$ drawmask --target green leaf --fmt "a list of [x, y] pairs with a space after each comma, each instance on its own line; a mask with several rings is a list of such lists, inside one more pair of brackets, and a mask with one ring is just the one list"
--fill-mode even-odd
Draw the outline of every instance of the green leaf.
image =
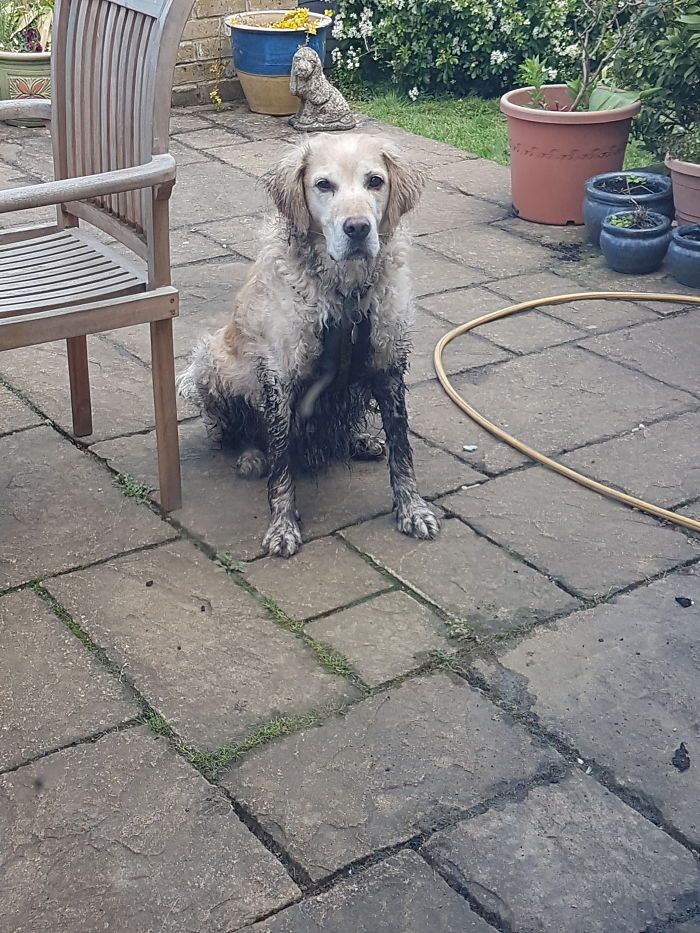
[[597, 87], [592, 92], [589, 99], [588, 111], [598, 111], [616, 109], [639, 101], [639, 92], [626, 91]]

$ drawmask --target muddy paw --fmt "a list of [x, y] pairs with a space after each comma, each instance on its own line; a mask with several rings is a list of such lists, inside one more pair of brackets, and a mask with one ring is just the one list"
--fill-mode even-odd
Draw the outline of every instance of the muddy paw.
[[439, 522], [430, 507], [420, 498], [416, 498], [398, 511], [397, 516], [397, 526], [402, 533], [420, 539], [432, 539], [436, 537], [439, 531]]
[[272, 522], [263, 540], [263, 547], [268, 555], [289, 558], [297, 552], [302, 542], [301, 533], [297, 522], [288, 518], [281, 518]]
[[368, 460], [375, 460], [382, 459], [386, 453], [386, 446], [382, 439], [374, 435], [368, 434], [359, 434], [354, 436], [351, 442], [351, 454], [352, 458], [359, 461]]
[[250, 479], [255, 479], [260, 478], [266, 475], [268, 471], [268, 464], [266, 456], [261, 450], [255, 449], [244, 450], [234, 463], [234, 468], [237, 474], [243, 478]]

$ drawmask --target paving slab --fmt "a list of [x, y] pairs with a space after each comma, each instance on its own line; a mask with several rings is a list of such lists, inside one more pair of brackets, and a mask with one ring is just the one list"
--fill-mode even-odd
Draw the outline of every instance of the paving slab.
[[[546, 348], [575, 340], [582, 336], [582, 331], [578, 328], [534, 310], [513, 315], [498, 321], [478, 327], [474, 332], [478, 336], [485, 337], [497, 345], [517, 354], [530, 354]], [[500, 305], [506, 307], [501, 300]]]
[[[547, 306], [543, 311], [549, 316], [568, 323], [588, 332], [601, 332], [618, 329], [631, 324], [658, 319], [651, 308], [631, 301], [609, 300], [592, 300]], [[627, 286], [617, 277], [613, 286], [605, 286], [588, 280], [580, 281], [571, 276], [571, 268], [567, 268], [565, 274], [546, 271], [505, 278], [489, 284], [490, 289], [515, 302], [525, 301], [559, 295], [575, 294], [586, 291], [625, 290]]]
[[700, 435], [700, 412], [691, 412], [650, 425], [633, 429], [633, 433], [582, 448], [560, 458], [560, 462], [600, 481], [645, 500], [664, 507], [670, 507], [700, 495], [700, 460], [698, 456], [698, 439]]
[[574, 278], [584, 281], [586, 289], [594, 288], [603, 290], [624, 291], [633, 291], [643, 293], [657, 293], [678, 294], [680, 303], [655, 302], [651, 299], [642, 302], [647, 306], [652, 307], [661, 314], [669, 314], [682, 307], [689, 307], [682, 299], [693, 290], [679, 283], [669, 275], [665, 264], [656, 272], [644, 275], [625, 276], [615, 272], [608, 267], [602, 255], [598, 254], [595, 258], [571, 266], [570, 275]]
[[[148, 428], [154, 425], [153, 391], [150, 368], [119, 349], [102, 337], [89, 337], [88, 342], [88, 354], [93, 416], [93, 433], [79, 440], [86, 445], [98, 440]], [[72, 433], [71, 405], [65, 340], [42, 345], [3, 352], [0, 362], [0, 371], [13, 386], [25, 393], [41, 411], [68, 432]], [[178, 418], [192, 417], [197, 411], [190, 403], [178, 398]], [[141, 328], [146, 336], [150, 332], [146, 325]]]
[[462, 150], [426, 137], [414, 134], [395, 126], [390, 126], [360, 114], [360, 123], [356, 131], [382, 137], [393, 141], [407, 157], [416, 159], [423, 167], [427, 173], [436, 166], [458, 163], [477, 158]]
[[413, 671], [430, 660], [436, 652], [449, 652], [453, 646], [447, 639], [447, 627], [435, 614], [409, 595], [400, 591], [393, 591], [308, 624], [304, 630], [312, 637], [331, 646], [347, 658], [365, 683], [373, 687]]
[[[177, 139], [170, 139], [169, 151], [176, 161], [179, 170], [181, 166], [204, 162], [208, 159], [205, 154]], [[181, 138], [186, 140], [186, 137]]]
[[[447, 324], [418, 309], [415, 321], [411, 329], [413, 347], [409, 360], [410, 367], [407, 378], [408, 385], [436, 378], [433, 359], [435, 345], [450, 328]], [[512, 356], [508, 351], [496, 346], [475, 333], [469, 337], [452, 342], [443, 353], [443, 365], [448, 376], [464, 370], [508, 359]]]
[[496, 228], [484, 227], [472, 236], [467, 236], [460, 230], [449, 230], [421, 237], [421, 243], [448, 257], [485, 272], [489, 279], [499, 278], [540, 269], [552, 263], [552, 256], [551, 252], [536, 244], [531, 243]]
[[251, 933], [379, 933], [492, 933], [494, 929], [471, 910], [466, 901], [457, 894], [413, 851], [404, 851], [342, 882], [329, 891], [288, 908], [268, 919], [251, 927]]
[[183, 108], [176, 108], [171, 112], [169, 130], [171, 137], [182, 133], [186, 133], [200, 129], [206, 129], [212, 124], [201, 115], [188, 111]]
[[48, 427], [37, 428], [0, 438], [0, 488], [2, 492], [2, 508], [0, 512], [0, 589], [14, 586], [131, 549], [165, 540], [173, 536], [173, 530], [145, 507], [126, 497], [114, 486], [112, 478], [104, 468]]
[[[380, 517], [369, 522], [346, 529], [343, 534], [351, 543], [405, 583], [455, 618], [466, 622], [475, 634], [495, 634], [528, 625], [550, 615], [573, 609], [578, 603], [549, 580], [477, 534], [458, 520], [446, 520], [437, 539], [428, 543], [396, 535], [390, 517]], [[469, 496], [469, 491], [459, 495]]]
[[34, 413], [30, 407], [4, 386], [0, 385], [0, 434], [10, 433], [43, 423], [43, 419]]
[[473, 319], [484, 314], [497, 310], [506, 304], [500, 296], [486, 288], [478, 287], [463, 288], [422, 297], [418, 300], [420, 307], [428, 311], [435, 316], [451, 324], [456, 325]]
[[436, 835], [424, 847], [427, 854], [455, 884], [464, 886], [482, 908], [498, 916], [510, 929], [546, 933], [636, 933], [694, 901], [700, 891], [700, 874], [691, 853], [591, 779], [576, 775], [556, 784], [531, 789], [524, 801], [509, 802]]
[[510, 189], [510, 170], [508, 166], [504, 166], [492, 161], [480, 158], [457, 162], [447, 167], [442, 166], [432, 169], [430, 173], [432, 177], [449, 184], [468, 195], [472, 195], [510, 207], [511, 196]]
[[257, 178], [261, 178], [279, 163], [284, 154], [292, 148], [285, 142], [280, 146], [269, 140], [264, 140], [252, 142], [241, 140], [236, 145], [231, 145], [231, 138], [228, 143], [209, 150], [209, 154], [221, 161]]
[[292, 618], [301, 620], [335, 609], [389, 587], [391, 583], [336, 538], [322, 538], [309, 543], [287, 562], [274, 558], [266, 558], [247, 565], [245, 573], [246, 580], [277, 603], [280, 608]]
[[210, 751], [228, 742], [240, 739], [259, 725], [278, 716], [305, 712], [354, 695], [347, 681], [326, 673], [306, 645], [272, 621], [263, 608], [222, 570], [188, 543], [179, 543], [129, 556], [46, 582], [51, 593], [133, 681], [139, 691], [185, 741], [200, 750]]
[[237, 133], [232, 128], [211, 124], [205, 127], [196, 128], [186, 134], [182, 141], [186, 145], [198, 150], [208, 151], [224, 146], [230, 146], [237, 143], [245, 145], [245, 140]]
[[[481, 325], [449, 346], [445, 354], [452, 353], [459, 356], [474, 338], [484, 338], [510, 352], [516, 354], [530, 353], [551, 346], [574, 340], [583, 336], [585, 332], [573, 326], [536, 311], [525, 312], [488, 324]], [[420, 299], [419, 306], [439, 318], [451, 324], [458, 325], [506, 307], [510, 302], [486, 288], [474, 287], [424, 297]]]
[[[185, 165], [178, 172], [178, 181], [173, 190], [170, 213], [172, 226], [195, 225], [210, 220], [229, 218], [239, 215], [255, 213], [268, 208], [269, 202], [263, 188], [251, 177], [225, 164], [215, 161], [208, 161], [191, 165]], [[205, 191], [211, 192], [212, 197], [202, 197]]]
[[700, 307], [669, 320], [658, 321], [614, 334], [587, 339], [579, 345], [667, 383], [676, 386], [700, 396], [700, 360], [697, 352], [700, 341]]
[[[183, 507], [172, 515], [177, 521], [217, 550], [226, 550], [238, 559], [249, 560], [262, 554], [261, 542], [269, 521], [266, 480], [244, 480], [234, 474], [234, 455], [212, 446], [199, 419], [180, 427], [180, 446], [183, 481]], [[370, 463], [353, 463], [351, 467], [336, 465], [315, 479], [301, 476], [297, 483], [297, 500], [303, 523], [302, 532], [306, 538], [322, 536], [360, 520], [392, 510], [392, 499], [386, 462]], [[483, 480], [483, 475], [443, 451], [415, 439], [413, 445], [419, 486], [423, 495], [432, 498], [461, 486]], [[143, 482], [158, 496], [154, 433], [97, 444], [92, 449], [120, 472], [129, 473]]]
[[[696, 569], [678, 572], [618, 598], [614, 603], [576, 613], [548, 630], [540, 630], [514, 648], [500, 655], [498, 664], [479, 660], [476, 666], [496, 688], [537, 715], [546, 728], [555, 732], [582, 754], [612, 771], [618, 783], [638, 791], [691, 841], [700, 842], [700, 784], [697, 778], [700, 731], [696, 715], [700, 698], [697, 673], [700, 663], [700, 645], [697, 638], [700, 597], [700, 572]], [[683, 773], [673, 766], [672, 757], [683, 741], [691, 755], [691, 766]], [[694, 605], [683, 607], [676, 600], [691, 599]]]
[[[221, 775], [222, 783], [253, 813], [266, 831], [303, 865], [315, 880], [379, 848], [400, 843], [502, 791], [509, 782], [525, 780], [559, 765], [558, 756], [500, 713], [477, 691], [440, 673], [367, 699], [320, 727], [294, 734], [253, 754]], [[289, 781], [289, 762], [293, 763], [294, 780]]]
[[[189, 357], [193, 347], [204, 335], [225, 326], [231, 318], [237, 292], [245, 280], [250, 270], [250, 263], [238, 260], [209, 263], [204, 267], [198, 264], [180, 267], [174, 270], [173, 279], [180, 292], [180, 313], [174, 322], [174, 350], [176, 358], [183, 359]], [[137, 326], [109, 332], [109, 337], [149, 365], [151, 358], [149, 327]], [[184, 364], [178, 364], [178, 368], [184, 368]]]
[[271, 910], [278, 909], [298, 896], [298, 890], [279, 863], [238, 819], [228, 802], [170, 748], [143, 728], [106, 736], [95, 743], [67, 749], [0, 778], [0, 869], [0, 928], [18, 933], [94, 933], [98, 930], [161, 931], [205, 930], [217, 933], [238, 929]]
[[216, 113], [215, 118], [216, 125], [228, 127], [249, 141], [262, 140], [271, 140], [273, 144], [278, 144], [282, 141], [299, 140], [299, 134], [291, 128], [286, 117], [276, 117], [251, 113], [244, 102], [231, 102], [230, 106]]
[[411, 273], [414, 295], [420, 296], [476, 284], [484, 281], [488, 278], [487, 274], [479, 269], [449, 259], [430, 249], [421, 248], [421, 243], [427, 243], [427, 238], [417, 238], [414, 243], [413, 249], [411, 253]]
[[[201, 263], [208, 260], [220, 259], [228, 255], [226, 248], [193, 229], [193, 225], [189, 224], [175, 229], [171, 229], [171, 261], [174, 272], [181, 266], [185, 266], [191, 263]], [[130, 257], [134, 254], [125, 253]]]
[[[472, 370], [453, 379], [453, 385], [469, 403], [485, 416], [512, 435], [544, 453], [566, 451], [631, 430], [639, 424], [696, 408], [698, 399], [679, 389], [665, 386], [653, 379], [571, 345], [547, 348], [537, 355], [521, 357], [479, 370]], [[513, 461], [509, 446], [502, 442], [489, 463], [491, 469], [507, 468]], [[453, 406], [446, 396], [442, 405]], [[414, 422], [413, 427], [421, 434], [419, 426]]]
[[539, 465], [531, 469], [496, 478], [482, 485], [447, 497], [443, 503], [480, 532], [520, 555], [573, 591], [590, 598], [604, 597], [627, 585], [647, 579], [699, 556], [700, 549], [680, 533], [638, 512], [583, 487]]
[[257, 257], [260, 248], [261, 236], [268, 215], [260, 213], [256, 213], [227, 220], [220, 220], [197, 225], [194, 227], [210, 240], [214, 241], [230, 254], [234, 253], [238, 256], [253, 260]]
[[11, 768], [33, 757], [120, 724], [138, 716], [140, 709], [114, 677], [103, 668], [33, 592], [24, 590], [0, 597], [0, 707], [3, 711], [0, 729], [0, 769]]
[[464, 194], [454, 188], [436, 181], [428, 181], [418, 206], [406, 219], [413, 234], [419, 236], [457, 229], [462, 230], [467, 226], [482, 224], [502, 219], [506, 213], [506, 208]]
[[[411, 387], [407, 400], [411, 430], [429, 442], [463, 460], [475, 469], [494, 475], [530, 462], [527, 458], [495, 438], [475, 423], [451, 402], [440, 385], [435, 380], [427, 383]], [[470, 391], [465, 391], [461, 384], [462, 377], [457, 376], [451, 380], [467, 401], [471, 401]], [[476, 446], [476, 450], [465, 451], [464, 446], [471, 447]], [[463, 343], [469, 340], [469, 335], [459, 339]]]

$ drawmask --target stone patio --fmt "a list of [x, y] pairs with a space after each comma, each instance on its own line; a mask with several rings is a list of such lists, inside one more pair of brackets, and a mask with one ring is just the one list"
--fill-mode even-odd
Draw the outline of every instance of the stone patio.
[[[530, 462], [484, 433], [449, 403], [432, 374], [432, 346], [451, 325], [525, 298], [601, 288], [683, 292], [664, 272], [631, 281], [608, 272], [579, 229], [534, 227], [509, 215], [508, 169], [437, 143], [388, 130], [429, 172], [428, 190], [414, 219], [417, 317], [409, 393], [417, 468], [423, 491], [443, 516], [443, 535], [430, 544], [403, 538], [394, 530], [386, 465], [362, 464], [299, 483], [306, 547], [289, 563], [265, 559], [259, 549], [267, 518], [265, 484], [237, 480], [228, 453], [211, 448], [191, 408], [180, 406], [184, 506], [167, 518], [158, 506], [147, 327], [109, 333], [90, 340], [95, 434], [77, 443], [71, 436], [65, 349], [50, 346], [0, 355], [0, 926], [6, 933], [191, 932], [329, 933], [696, 933], [700, 928], [700, 721], [700, 538], [588, 492]], [[445, 361], [460, 392], [506, 429], [597, 479], [700, 518], [700, 308], [649, 301], [584, 302], [542, 309], [485, 327], [451, 345]], [[197, 109], [174, 112], [172, 150], [181, 165], [172, 203], [174, 276], [183, 303], [174, 341], [180, 367], [195, 336], [224, 322], [256, 250], [256, 231], [268, 204], [259, 180], [293, 136], [286, 122], [248, 114], [240, 105], [219, 114]], [[47, 133], [4, 127], [0, 133], [0, 184], [9, 187], [50, 177]], [[31, 218], [2, 217], [5, 227]]]

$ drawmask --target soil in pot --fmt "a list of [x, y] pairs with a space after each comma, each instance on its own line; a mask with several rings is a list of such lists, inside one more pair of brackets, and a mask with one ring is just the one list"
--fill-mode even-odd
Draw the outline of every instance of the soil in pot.
[[679, 283], [695, 289], [700, 289], [700, 224], [678, 227], [673, 230], [667, 256], [667, 263], [669, 272]]
[[535, 222], [559, 225], [584, 223], [582, 206], [585, 180], [596, 174], [621, 171], [632, 118], [640, 111], [639, 102], [612, 110], [570, 112], [571, 99], [566, 85], [549, 85], [542, 88], [548, 109], [537, 109], [530, 106], [530, 89], [524, 88], [511, 91], [502, 97], [500, 107], [507, 117], [511, 156], [511, 175], [513, 207], [518, 216]]
[[652, 272], [659, 268], [667, 251], [671, 235], [671, 222], [669, 218], [656, 212], [641, 210], [614, 213], [603, 220], [600, 238], [600, 246], [607, 263], [615, 271], [627, 274], [644, 274]]
[[598, 245], [601, 227], [603, 219], [612, 213], [641, 207], [663, 214], [673, 220], [674, 210], [671, 181], [667, 176], [639, 170], [630, 172], [607, 173], [594, 176], [586, 181], [583, 208], [583, 214], [590, 242]]

